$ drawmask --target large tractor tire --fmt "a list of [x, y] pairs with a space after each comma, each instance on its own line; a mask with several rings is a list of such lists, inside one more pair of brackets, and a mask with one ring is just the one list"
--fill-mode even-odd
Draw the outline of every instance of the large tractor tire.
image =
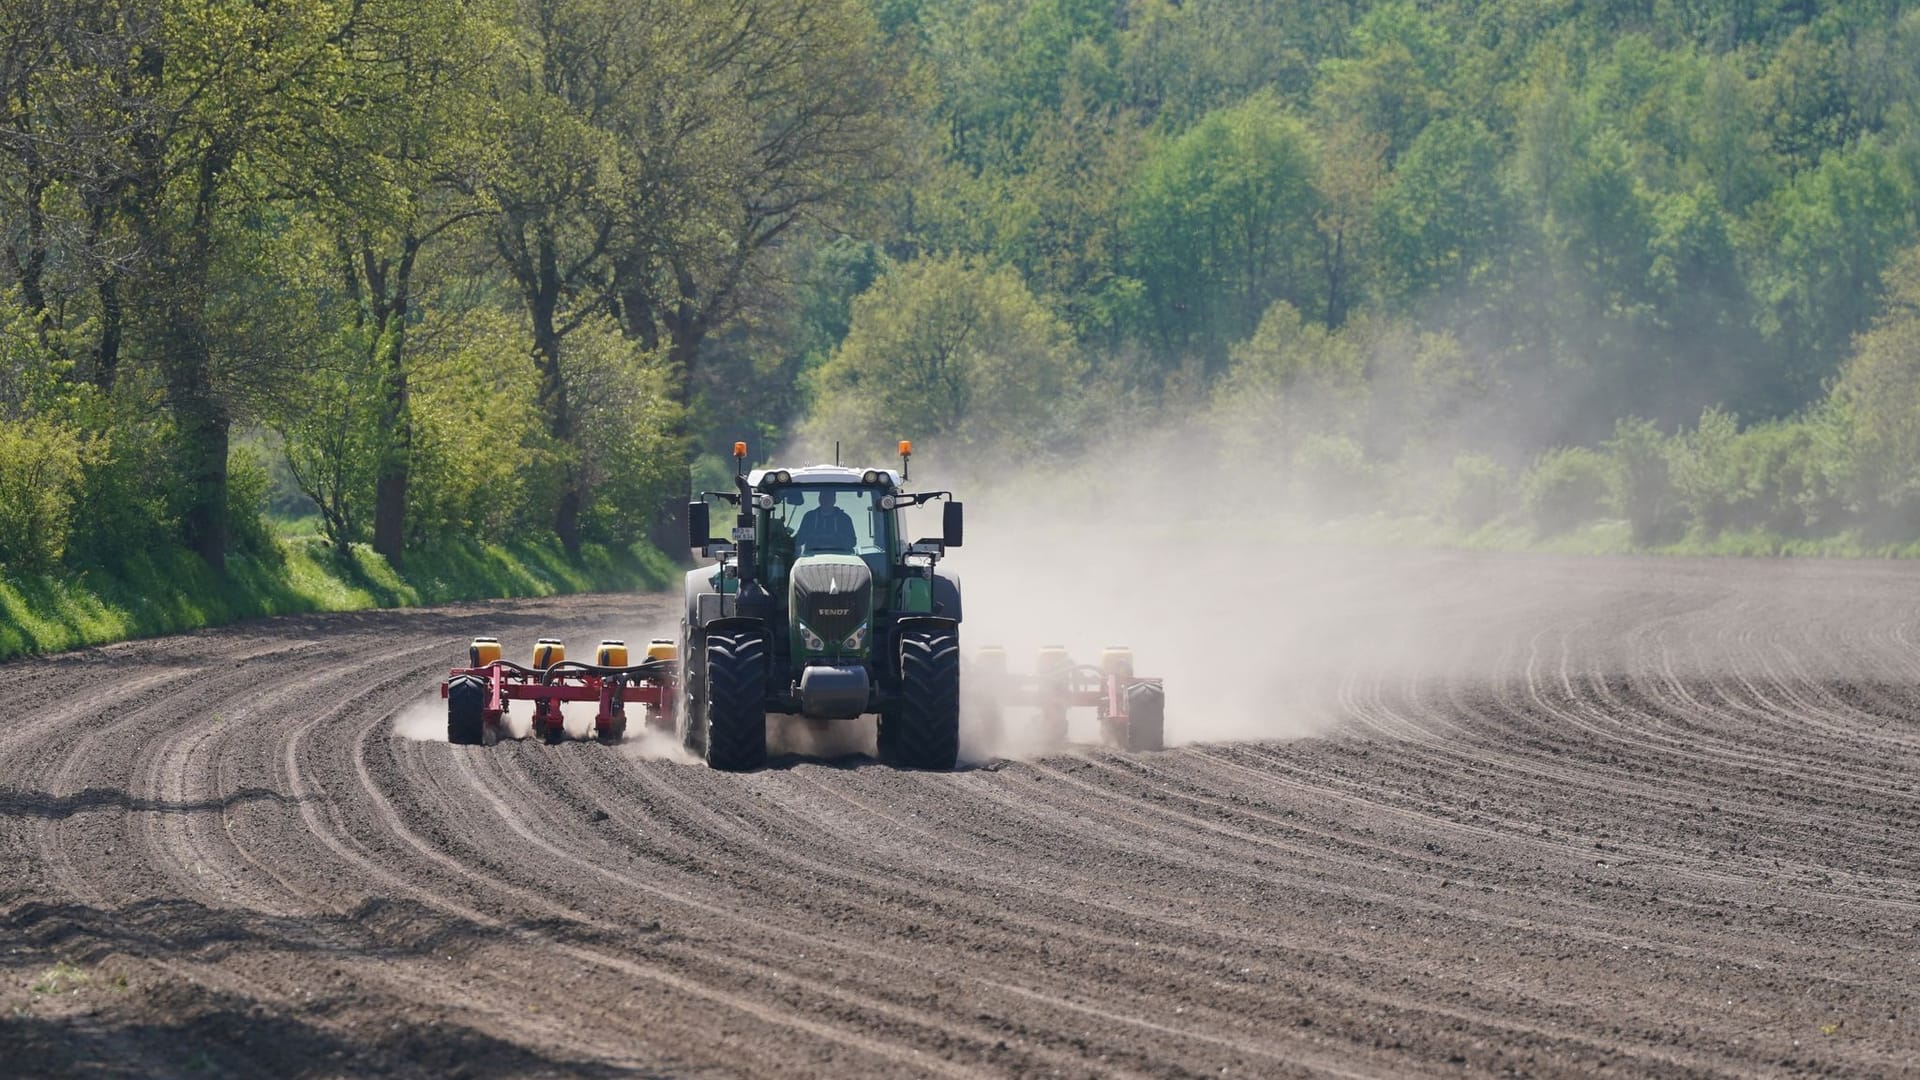
[[454, 676], [449, 682], [447, 696], [448, 707], [447, 730], [448, 743], [458, 745], [483, 745], [485, 732], [484, 712], [487, 695], [487, 685], [484, 679], [470, 675]]
[[711, 769], [742, 771], [763, 767], [766, 760], [766, 718], [765, 703], [769, 658], [768, 640], [759, 630], [707, 634], [705, 648], [705, 674], [700, 713], [694, 713], [697, 726], [702, 726], [703, 757]]
[[1164, 688], [1155, 683], [1136, 683], [1125, 689], [1128, 715], [1125, 737], [1126, 749], [1130, 751], [1146, 751], [1159, 750], [1164, 747]]
[[900, 639], [900, 694], [898, 703], [880, 715], [876, 744], [883, 761], [900, 768], [946, 771], [954, 768], [958, 760], [960, 707], [960, 652], [957, 634], [951, 630], [907, 630]]

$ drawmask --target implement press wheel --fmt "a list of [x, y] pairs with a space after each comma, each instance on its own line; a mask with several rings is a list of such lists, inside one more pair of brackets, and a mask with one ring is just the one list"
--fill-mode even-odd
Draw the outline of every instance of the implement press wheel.
[[1125, 748], [1130, 751], [1150, 751], [1164, 749], [1164, 688], [1156, 683], [1136, 683], [1125, 688], [1128, 715], [1125, 736]]
[[487, 696], [487, 685], [484, 679], [469, 675], [460, 675], [449, 680], [447, 696], [448, 708], [447, 731], [448, 742], [457, 745], [483, 745], [485, 730], [484, 712]]
[[947, 771], [956, 767], [959, 745], [960, 687], [960, 651], [957, 634], [951, 630], [905, 630], [900, 639], [900, 697], [898, 703], [881, 714], [876, 741], [882, 761], [901, 768]]

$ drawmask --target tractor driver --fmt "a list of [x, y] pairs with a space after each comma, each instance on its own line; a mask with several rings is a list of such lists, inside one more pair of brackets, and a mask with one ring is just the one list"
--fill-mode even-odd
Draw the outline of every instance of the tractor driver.
[[847, 514], [836, 506], [837, 494], [832, 488], [821, 490], [819, 506], [805, 513], [795, 537], [796, 543], [802, 552], [819, 551], [838, 551], [851, 553], [856, 545], [856, 533], [852, 522]]

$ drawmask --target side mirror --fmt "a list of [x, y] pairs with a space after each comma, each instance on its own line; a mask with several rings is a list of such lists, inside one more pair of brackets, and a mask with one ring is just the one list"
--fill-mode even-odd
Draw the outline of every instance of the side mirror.
[[948, 501], [944, 504], [943, 517], [943, 542], [946, 547], [951, 548], [962, 546], [963, 534], [963, 504], [956, 501]]
[[710, 508], [707, 502], [701, 500], [688, 503], [687, 523], [690, 548], [698, 550], [704, 555], [708, 550], [711, 538], [710, 525]]

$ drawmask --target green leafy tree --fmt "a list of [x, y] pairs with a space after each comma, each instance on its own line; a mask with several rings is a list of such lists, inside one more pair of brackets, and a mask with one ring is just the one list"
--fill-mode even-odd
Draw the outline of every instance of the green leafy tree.
[[1351, 32], [1351, 55], [1324, 60], [1314, 92], [1325, 110], [1383, 138], [1382, 152], [1389, 167], [1431, 121], [1447, 106], [1447, 74], [1454, 55], [1443, 24], [1408, 0], [1391, 0], [1371, 8]]
[[1487, 273], [1511, 214], [1500, 180], [1500, 152], [1497, 138], [1476, 120], [1449, 118], [1431, 124], [1409, 143], [1392, 173], [1390, 186], [1379, 195], [1375, 216], [1380, 255], [1380, 275], [1391, 293], [1403, 302], [1413, 302], [1443, 291], [1463, 289]]
[[1540, 456], [1522, 480], [1523, 503], [1540, 536], [1549, 536], [1564, 532], [1604, 516], [1614, 485], [1614, 469], [1606, 457], [1590, 448], [1573, 447], [1551, 449]]
[[499, 5], [424, 1], [381, 6], [356, 33], [351, 92], [363, 103], [308, 167], [316, 182], [315, 211], [330, 223], [351, 314], [371, 355], [365, 370], [379, 385], [370, 453], [375, 457], [372, 520], [372, 547], [397, 567], [403, 564], [415, 434], [411, 405], [412, 364], [406, 346], [420, 292], [421, 258], [427, 248], [492, 210], [478, 183], [486, 150], [481, 134], [493, 87], [492, 68], [504, 46], [504, 14]]
[[1258, 453], [1272, 455], [1282, 483], [1291, 482], [1297, 454], [1311, 435], [1350, 435], [1356, 426], [1366, 399], [1365, 358], [1351, 337], [1305, 320], [1293, 306], [1280, 300], [1267, 311], [1251, 339], [1233, 348], [1231, 365], [1214, 392], [1214, 409], [1222, 424], [1237, 433], [1235, 439]]
[[1868, 516], [1892, 516], [1909, 529], [1920, 525], [1920, 247], [1909, 247], [1887, 275], [1887, 305], [1870, 330], [1859, 338], [1856, 350], [1838, 378], [1833, 394], [1850, 422], [1856, 504]]
[[1630, 526], [1633, 542], [1638, 545], [1649, 546], [1670, 538], [1680, 519], [1670, 467], [1670, 452], [1667, 439], [1653, 423], [1636, 417], [1618, 421], [1614, 435], [1603, 448], [1614, 460], [1618, 479], [1618, 504]]
[[23, 571], [45, 571], [56, 565], [64, 554], [68, 539], [73, 507], [84, 479], [84, 469], [98, 450], [86, 434], [42, 417], [20, 419], [0, 419], [0, 566]]
[[1758, 280], [1762, 299], [1761, 328], [1786, 358], [1783, 396], [1808, 401], [1839, 365], [1851, 336], [1866, 328], [1882, 301], [1881, 273], [1901, 248], [1913, 242], [1916, 226], [1914, 190], [1887, 150], [1869, 139], [1849, 149], [1829, 153], [1775, 196], [1770, 217], [1775, 226]]
[[1066, 325], [1034, 297], [1011, 269], [990, 269], [973, 260], [949, 257], [919, 260], [896, 267], [854, 302], [851, 332], [810, 382], [815, 405], [805, 433], [819, 446], [838, 439], [852, 446], [881, 447], [902, 436], [946, 443], [971, 452], [1017, 454], [1042, 449], [1065, 428], [1082, 367]]
[[1314, 225], [1318, 207], [1313, 188], [1317, 166], [1314, 142], [1304, 123], [1286, 113], [1273, 97], [1261, 94], [1241, 104], [1209, 114], [1191, 130], [1164, 145], [1146, 160], [1135, 185], [1128, 216], [1131, 262], [1152, 318], [1150, 332], [1170, 356], [1192, 351], [1217, 368], [1229, 343], [1249, 335], [1274, 301], [1284, 299], [1297, 308], [1314, 308], [1318, 285], [1312, 268], [1319, 246]]

